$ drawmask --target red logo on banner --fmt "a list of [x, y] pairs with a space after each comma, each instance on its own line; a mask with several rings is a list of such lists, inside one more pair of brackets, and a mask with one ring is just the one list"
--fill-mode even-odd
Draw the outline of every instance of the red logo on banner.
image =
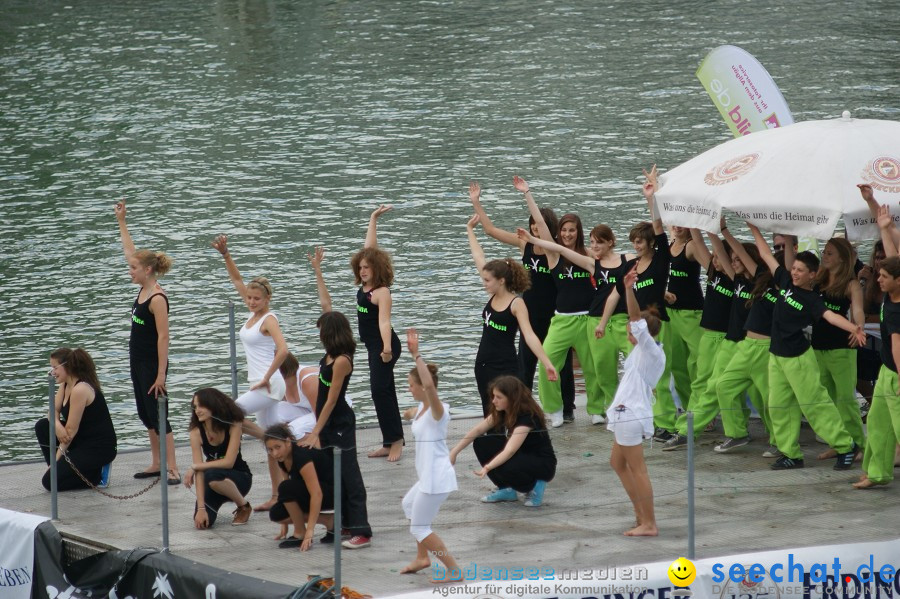
[[745, 175], [753, 169], [759, 158], [759, 154], [749, 154], [727, 161], [716, 166], [709, 170], [703, 179], [707, 185], [714, 186], [722, 185], [730, 183]]
[[900, 160], [893, 157], [883, 156], [877, 158], [866, 165], [862, 173], [864, 180], [868, 183], [875, 189], [890, 193], [900, 193]]

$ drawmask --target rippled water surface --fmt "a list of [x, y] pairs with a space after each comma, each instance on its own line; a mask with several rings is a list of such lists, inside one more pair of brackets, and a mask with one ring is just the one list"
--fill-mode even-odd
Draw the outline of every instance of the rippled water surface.
[[[238, 299], [209, 240], [225, 232], [244, 276], [267, 275], [276, 287], [273, 302], [291, 348], [304, 362], [318, 361], [315, 284], [304, 254], [316, 244], [327, 245], [326, 271], [337, 310], [354, 309], [348, 256], [361, 246], [369, 211], [380, 202], [395, 204], [380, 226], [380, 241], [396, 260], [394, 327], [419, 326], [425, 354], [443, 365], [442, 396], [456, 406], [478, 405], [471, 368], [480, 333], [479, 311], [485, 299], [469, 255], [463, 227], [470, 211], [464, 188], [473, 177], [483, 182], [486, 206], [498, 224], [511, 229], [528, 218], [510, 178], [518, 172], [530, 181], [538, 201], [581, 214], [587, 226], [608, 221], [620, 235], [645, 214], [637, 184], [642, 165], [671, 167], [731, 136], [693, 74], [702, 57], [717, 44], [734, 43], [756, 55], [775, 77], [798, 120], [831, 117], [847, 107], [858, 117], [900, 119], [898, 15], [894, 1], [712, 3], [549, 1], [512, 2], [248, 1], [62, 2], [6, 0], [0, 4], [0, 345], [0, 460], [38, 458], [31, 425], [46, 409], [48, 352], [59, 345], [85, 346], [95, 357], [123, 447], [143, 445], [147, 439], [134, 413], [127, 361], [129, 311], [137, 289], [129, 283], [112, 208], [117, 198], [128, 198], [130, 228], [138, 246], [167, 251], [176, 265], [163, 282], [172, 297], [171, 393], [176, 427], [186, 428], [190, 391], [209, 384], [229, 389], [227, 303]], [[362, 420], [374, 420], [363, 367], [351, 383]], [[510, 255], [508, 248], [486, 242], [488, 257]]]

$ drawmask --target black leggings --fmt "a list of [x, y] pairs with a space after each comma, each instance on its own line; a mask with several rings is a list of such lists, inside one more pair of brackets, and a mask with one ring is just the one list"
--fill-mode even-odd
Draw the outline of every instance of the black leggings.
[[[81, 442], [77, 437], [67, 451], [67, 455], [79, 472], [93, 484], [97, 485], [100, 481], [102, 467], [116, 459], [116, 445], [103, 443], [95, 444]], [[58, 491], [85, 489], [89, 487], [75, 472], [64, 456], [57, 460], [57, 487]], [[50, 443], [49, 422], [48, 418], [42, 418], [35, 423], [35, 433], [45, 461], [50, 466]], [[51, 485], [49, 468], [42, 477], [42, 484], [46, 490], [50, 490]]]
[[[155, 361], [130, 359], [130, 369], [138, 416], [147, 430], [159, 431], [159, 409], [158, 400], [149, 391], [156, 379], [159, 364]], [[166, 402], [166, 434], [172, 433], [172, 429], [168, 417], [168, 402]]]
[[488, 386], [494, 379], [500, 376], [507, 375], [519, 377], [519, 371], [517, 362], [514, 358], [505, 363], [487, 363], [476, 360], [474, 372], [477, 386], [481, 401], [484, 416], [487, 416], [490, 410], [491, 402], [491, 398], [488, 394]]
[[396, 441], [405, 439], [398, 404], [394, 374], [394, 367], [401, 354], [401, 348], [400, 341], [396, 333], [392, 332], [392, 358], [390, 362], [386, 363], [382, 361], [381, 352], [383, 348], [380, 339], [375, 343], [367, 344], [368, 362], [370, 377], [370, 387], [372, 398], [383, 439], [383, 446], [388, 447]]
[[[226, 480], [231, 480], [235, 484], [242, 496], [246, 496], [249, 492], [252, 485], [252, 474], [241, 470], [218, 468], [211, 468], [202, 472], [204, 487], [204, 502], [209, 522], [209, 527], [213, 526], [217, 518], [218, 511], [223, 504], [231, 500], [215, 491], [210, 486], [211, 482]], [[197, 511], [197, 503], [195, 502], [194, 515]]]
[[[283, 522], [291, 517], [283, 504], [291, 502], [297, 503], [303, 513], [308, 514], [310, 510], [311, 497], [305, 482], [301, 479], [287, 479], [280, 483], [278, 489], [278, 501], [272, 507], [269, 512], [270, 519], [274, 522]], [[323, 494], [321, 510], [334, 510], [333, 487], [322, 485], [320, 480], [320, 485]]]
[[[548, 482], [555, 476], [556, 460], [525, 453], [520, 450], [511, 457], [503, 464], [488, 472], [488, 477], [499, 489], [512, 488], [520, 492], [526, 493], [532, 490], [539, 479]], [[498, 434], [488, 434], [476, 438], [473, 443], [473, 448], [479, 463], [483, 466], [489, 462], [504, 449], [507, 441], [505, 436]]]
[[342, 527], [350, 530], [352, 535], [372, 536], [372, 531], [368, 522], [367, 509], [367, 494], [357, 458], [356, 445], [355, 418], [350, 425], [342, 427], [338, 430], [329, 429], [327, 424], [320, 434], [320, 443], [322, 448], [341, 447], [341, 499]]
[[[565, 413], [573, 413], [575, 409], [575, 388], [573, 368], [573, 353], [570, 348], [563, 368], [558, 372], [563, 402], [563, 409]], [[521, 379], [527, 387], [533, 390], [534, 377], [538, 359], [528, 346], [524, 338], [520, 334], [518, 358]], [[536, 319], [530, 321], [533, 331], [542, 343], [546, 337], [550, 324], [550, 320]]]

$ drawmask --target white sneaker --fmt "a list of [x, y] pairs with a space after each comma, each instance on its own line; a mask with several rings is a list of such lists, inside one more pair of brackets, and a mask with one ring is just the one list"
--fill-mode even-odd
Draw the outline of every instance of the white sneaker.
[[549, 420], [551, 428], [558, 428], [562, 426], [564, 422], [563, 411], [559, 409], [559, 411], [547, 415]]
[[591, 421], [592, 425], [604, 424], [607, 422], [607, 418], [602, 414], [595, 414], [591, 416]]

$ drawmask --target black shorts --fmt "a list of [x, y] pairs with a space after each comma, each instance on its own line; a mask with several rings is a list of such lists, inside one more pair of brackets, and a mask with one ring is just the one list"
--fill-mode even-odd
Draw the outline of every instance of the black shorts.
[[[158, 432], [159, 428], [158, 420], [159, 406], [157, 399], [149, 391], [156, 379], [158, 368], [157, 361], [130, 359], [130, 369], [138, 416], [146, 429]], [[166, 403], [166, 434], [172, 433], [172, 429], [168, 419], [168, 403]]]

